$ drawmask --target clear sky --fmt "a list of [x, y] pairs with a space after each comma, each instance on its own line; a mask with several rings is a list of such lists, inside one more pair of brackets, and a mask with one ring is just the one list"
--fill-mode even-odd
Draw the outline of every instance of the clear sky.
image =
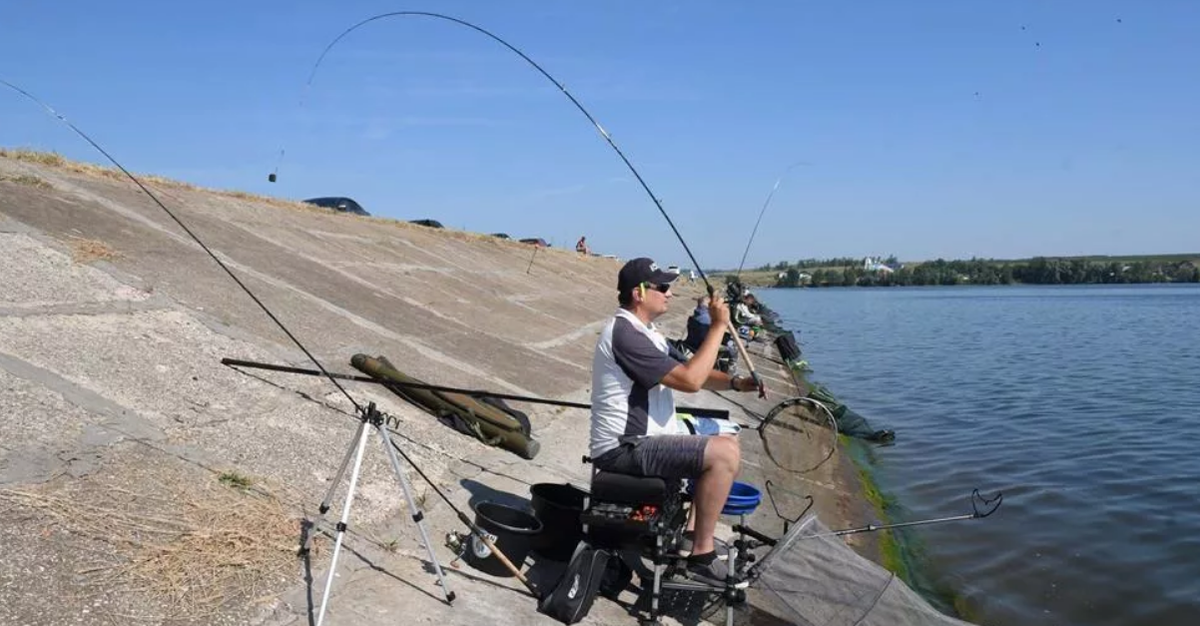
[[[902, 260], [1084, 254], [1142, 254], [1200, 251], [1200, 3], [1193, 0], [945, 0], [849, 2], [325, 2], [303, 1], [54, 3], [11, 0], [0, 3], [0, 75], [48, 101], [136, 172], [151, 172], [204, 185], [300, 198], [322, 195], [351, 195], [374, 214], [402, 219], [435, 218], [452, 227], [545, 239], [568, 248], [584, 233], [595, 251], [691, 265], [656, 208], [614, 153], [566, 98], [518, 57], [476, 32], [444, 21], [406, 17], [377, 21], [354, 32], [331, 50], [300, 107], [305, 81], [320, 51], [340, 32], [361, 19], [389, 10], [433, 10], [478, 23], [520, 48], [565, 84], [607, 129], [653, 189], [704, 267], [736, 267], [767, 194], [780, 173], [796, 161], [767, 211], [746, 265], [814, 257], [897, 254]], [[0, 89], [0, 145], [36, 147], [95, 162], [102, 157], [12, 91]], [[276, 184], [266, 182], [281, 147], [287, 147]]]

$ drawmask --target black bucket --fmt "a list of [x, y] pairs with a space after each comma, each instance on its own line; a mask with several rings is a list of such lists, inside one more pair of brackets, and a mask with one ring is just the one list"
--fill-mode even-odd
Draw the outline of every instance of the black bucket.
[[539, 483], [531, 486], [531, 501], [534, 513], [542, 525], [543, 531], [534, 543], [534, 551], [545, 558], [558, 561], [567, 561], [582, 538], [582, 527], [580, 520], [587, 492], [568, 484]]
[[[495, 537], [493, 543], [517, 568], [521, 568], [532, 546], [532, 540], [542, 531], [542, 524], [536, 517], [525, 511], [494, 502], [484, 501], [474, 506], [475, 514], [475, 524], [483, 531]], [[480, 571], [500, 577], [510, 577], [514, 575], [487, 547], [477, 536], [472, 535], [465, 556], [467, 562]]]

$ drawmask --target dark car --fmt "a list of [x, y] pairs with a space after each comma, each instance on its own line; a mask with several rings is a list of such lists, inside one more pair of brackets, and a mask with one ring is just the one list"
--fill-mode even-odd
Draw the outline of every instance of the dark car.
[[512, 238], [506, 233], [494, 233], [489, 236], [491, 236], [500, 239], [508, 240]]
[[436, 220], [430, 219], [422, 219], [418, 220], [410, 220], [410, 223], [438, 229], [444, 228], [443, 224]]
[[540, 238], [526, 238], [518, 240], [523, 243], [534, 245], [540, 247], [549, 247], [548, 243], [544, 239]]
[[343, 197], [321, 197], [304, 200], [303, 202], [310, 204], [342, 212], [365, 216], [371, 216], [361, 205], [351, 198]]

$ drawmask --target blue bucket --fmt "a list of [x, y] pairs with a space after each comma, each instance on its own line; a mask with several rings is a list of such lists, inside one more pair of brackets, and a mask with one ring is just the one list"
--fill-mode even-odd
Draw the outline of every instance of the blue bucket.
[[726, 515], [746, 515], [752, 513], [761, 502], [762, 495], [760, 490], [748, 483], [734, 481], [722, 513]]
[[[725, 504], [721, 512], [724, 515], [747, 515], [753, 513], [761, 502], [762, 495], [760, 490], [748, 483], [735, 481]], [[695, 481], [688, 481], [688, 493], [694, 495]]]

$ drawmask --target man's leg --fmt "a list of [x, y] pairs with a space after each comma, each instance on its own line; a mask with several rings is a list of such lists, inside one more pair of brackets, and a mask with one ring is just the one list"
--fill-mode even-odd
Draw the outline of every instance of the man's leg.
[[740, 468], [740, 446], [736, 437], [723, 435], [709, 437], [704, 452], [702, 473], [697, 481], [693, 502], [694, 528], [695, 535], [692, 556], [702, 556], [715, 551], [714, 537], [717, 520], [726, 502], [734, 480]]

